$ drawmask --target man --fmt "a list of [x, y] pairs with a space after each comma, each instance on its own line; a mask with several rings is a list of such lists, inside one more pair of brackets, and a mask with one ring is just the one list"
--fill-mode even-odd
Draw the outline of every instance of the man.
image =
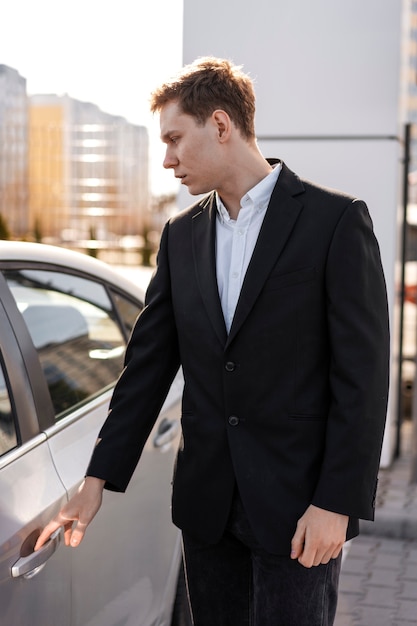
[[161, 137], [167, 148], [164, 163], [193, 194], [209, 194], [169, 221], [162, 234], [157, 268], [147, 293], [145, 306], [126, 349], [126, 367], [114, 391], [109, 416], [101, 431], [82, 488], [40, 535], [38, 548], [59, 525], [64, 525], [67, 545], [78, 546], [101, 503], [103, 486], [124, 492], [172, 381], [181, 364], [185, 379], [182, 416], [183, 438], [177, 457], [173, 487], [173, 521], [182, 529], [188, 587], [195, 626], [303, 626], [330, 625], [334, 621], [342, 544], [358, 533], [358, 518], [372, 519], [387, 400], [389, 338], [386, 293], [379, 251], [365, 203], [348, 196], [301, 180], [280, 160], [265, 160], [257, 146], [254, 128], [255, 99], [251, 79], [225, 59], [205, 58], [198, 60], [152, 94], [151, 109], [160, 113]]

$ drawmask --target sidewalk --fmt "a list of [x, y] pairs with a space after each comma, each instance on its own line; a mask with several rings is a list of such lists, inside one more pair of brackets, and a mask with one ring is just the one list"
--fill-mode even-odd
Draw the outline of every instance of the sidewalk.
[[342, 568], [338, 609], [335, 626], [406, 626], [417, 625], [417, 485], [410, 485], [411, 451], [411, 423], [404, 423], [403, 428], [403, 449], [400, 458], [392, 463], [391, 468], [380, 470], [375, 523], [363, 522], [361, 526], [361, 535], [348, 544]]

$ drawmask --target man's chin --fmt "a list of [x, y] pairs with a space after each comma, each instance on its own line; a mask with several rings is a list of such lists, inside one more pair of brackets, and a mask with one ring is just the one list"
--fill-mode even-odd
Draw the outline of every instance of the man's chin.
[[200, 188], [193, 186], [185, 185], [187, 188], [189, 194], [193, 196], [196, 196], [205, 194], [210, 192], [211, 190], [212, 189]]

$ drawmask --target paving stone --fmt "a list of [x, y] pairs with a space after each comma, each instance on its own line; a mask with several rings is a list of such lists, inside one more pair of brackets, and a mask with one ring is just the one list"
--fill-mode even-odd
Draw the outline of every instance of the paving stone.
[[343, 615], [348, 614], [352, 616], [357, 618], [360, 610], [360, 600], [362, 596], [359, 594], [349, 594], [343, 593], [339, 595], [337, 609], [337, 615]]
[[386, 569], [384, 568], [397, 570], [400, 568], [403, 561], [403, 557], [402, 554], [395, 554], [379, 553], [375, 558], [373, 565], [373, 569]]
[[359, 616], [360, 607], [359, 602], [359, 597], [354, 594], [341, 594], [339, 598], [335, 622], [334, 626], [360, 626], [361, 622]]
[[417, 564], [417, 545], [416, 547], [409, 550], [409, 553], [408, 558], [410, 562], [415, 563]]
[[[399, 598], [402, 599], [417, 601], [417, 581], [404, 581], [402, 589], [400, 595], [399, 593]], [[415, 611], [416, 615], [415, 616], [417, 620], [417, 605]]]
[[335, 626], [357, 626], [358, 622], [354, 620], [353, 616], [347, 615], [338, 615], [335, 620], [334, 625]]
[[359, 535], [345, 544], [343, 551], [344, 554], [347, 553], [350, 555], [356, 556], [357, 558], [368, 559], [374, 557], [375, 546], [378, 542], [379, 538], [373, 536], [367, 535]]
[[343, 564], [342, 570], [343, 574], [344, 572], [352, 574], [362, 575], [369, 569], [371, 561], [370, 559], [363, 559], [355, 557], [349, 555], [346, 559]]
[[358, 558], [367, 559], [372, 558], [374, 554], [376, 546], [379, 540], [377, 538], [368, 536], [359, 536], [350, 542], [348, 550], [349, 557], [350, 556]]
[[395, 610], [378, 607], [364, 607], [359, 622], [360, 626], [392, 626], [395, 618]]
[[363, 591], [366, 578], [365, 578], [354, 573], [344, 573], [340, 579], [339, 589], [344, 592], [352, 594], [353, 593], [359, 594], [363, 597]]
[[410, 580], [415, 580], [417, 585], [417, 564], [410, 563], [406, 563], [403, 570], [402, 577], [402, 578]]
[[362, 603], [364, 606], [387, 607], [395, 607], [398, 603], [396, 596], [397, 590], [389, 587], [367, 587]]
[[379, 586], [397, 588], [398, 586], [398, 569], [376, 568], [371, 573], [369, 579], [369, 584], [375, 586]]
[[405, 545], [403, 541], [400, 542], [396, 539], [392, 539], [383, 537], [379, 537], [378, 546], [378, 550], [380, 553], [389, 554], [393, 553], [398, 554], [403, 554], [405, 550]]
[[401, 600], [399, 606], [398, 617], [399, 619], [408, 620], [414, 620], [417, 624], [417, 609], [415, 601]]

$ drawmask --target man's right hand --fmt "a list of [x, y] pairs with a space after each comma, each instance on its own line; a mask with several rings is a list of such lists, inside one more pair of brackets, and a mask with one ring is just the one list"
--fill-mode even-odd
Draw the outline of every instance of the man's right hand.
[[102, 501], [102, 497], [105, 481], [94, 477], [86, 477], [78, 491], [61, 510], [56, 517], [47, 524], [41, 533], [34, 547], [35, 551], [42, 547], [50, 537], [61, 525], [64, 529], [64, 539], [67, 546], [77, 547], [83, 539], [86, 529], [100, 508]]

